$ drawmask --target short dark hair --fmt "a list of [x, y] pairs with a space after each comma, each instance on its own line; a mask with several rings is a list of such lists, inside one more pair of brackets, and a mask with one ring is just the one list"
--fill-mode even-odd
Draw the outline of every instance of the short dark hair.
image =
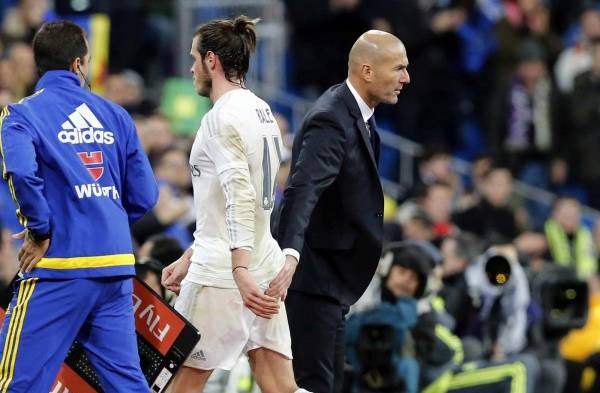
[[221, 63], [227, 80], [231, 82], [234, 78], [239, 79], [242, 86], [244, 86], [246, 73], [248, 72], [250, 56], [256, 47], [256, 37], [255, 26], [259, 19], [251, 19], [243, 15], [232, 19], [227, 19], [213, 20], [198, 27], [194, 34], [194, 37], [199, 36], [198, 51], [203, 59], [208, 51], [215, 53], [219, 58]]
[[150, 257], [166, 266], [177, 259], [183, 254], [184, 250], [178, 240], [169, 236], [161, 234], [151, 236], [147, 240], [147, 242], [152, 242], [153, 244], [149, 254]]
[[37, 32], [33, 40], [33, 47], [34, 57], [38, 73], [41, 77], [45, 72], [52, 70], [69, 70], [71, 63], [78, 57], [82, 59], [88, 52], [88, 48], [85, 39], [85, 32], [81, 27], [74, 23], [67, 21], [58, 21], [44, 24]]

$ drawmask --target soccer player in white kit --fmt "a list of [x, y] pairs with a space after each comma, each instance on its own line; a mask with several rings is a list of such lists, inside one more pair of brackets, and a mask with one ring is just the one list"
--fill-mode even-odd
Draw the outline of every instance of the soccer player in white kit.
[[291, 364], [291, 341], [284, 303], [279, 301], [285, 294], [286, 287], [271, 296], [265, 294], [270, 282], [279, 274], [284, 275], [287, 268], [284, 255], [270, 232], [270, 216], [273, 208], [275, 180], [281, 158], [282, 145], [280, 132], [269, 106], [243, 86], [250, 56], [256, 45], [255, 21], [240, 16], [231, 20], [214, 20], [203, 25], [195, 32], [190, 53], [195, 60], [191, 69], [197, 94], [209, 97], [215, 105], [203, 118], [191, 151], [190, 160], [196, 215], [196, 228], [193, 246], [176, 261], [164, 269], [162, 281], [167, 288], [179, 293], [175, 308], [200, 330], [201, 339], [173, 381], [171, 393], [202, 391], [211, 372], [216, 368], [230, 370], [242, 352], [247, 353], [255, 378], [263, 393], [286, 393], [307, 392], [296, 385]]

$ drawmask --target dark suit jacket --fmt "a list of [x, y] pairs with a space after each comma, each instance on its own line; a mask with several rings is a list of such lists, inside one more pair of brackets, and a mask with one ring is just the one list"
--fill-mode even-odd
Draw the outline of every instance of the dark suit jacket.
[[294, 248], [302, 254], [290, 289], [312, 294], [328, 296], [346, 305], [353, 304], [362, 294], [373, 277], [381, 254], [383, 226], [383, 193], [377, 169], [380, 140], [372, 125], [374, 139], [371, 143], [359, 108], [347, 85], [343, 83], [332, 87], [321, 96], [307, 115], [295, 138], [290, 175], [282, 203], [277, 237], [281, 248]]

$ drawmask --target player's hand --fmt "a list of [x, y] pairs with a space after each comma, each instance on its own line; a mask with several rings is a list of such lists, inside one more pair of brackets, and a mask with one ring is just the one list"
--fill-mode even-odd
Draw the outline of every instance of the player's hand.
[[13, 235], [12, 236], [13, 239], [24, 240], [18, 254], [19, 266], [21, 273], [29, 273], [47, 252], [50, 243], [50, 239], [41, 240], [40, 242], [36, 241], [28, 234], [28, 230], [26, 229], [21, 232]]
[[269, 296], [262, 292], [247, 269], [239, 268], [233, 272], [234, 279], [242, 297], [245, 306], [249, 308], [253, 313], [262, 318], [271, 319], [273, 315], [277, 314], [279, 311], [278, 299], [274, 297]]
[[190, 251], [188, 249], [180, 258], [166, 267], [162, 271], [161, 284], [167, 289], [177, 294], [179, 294], [181, 287], [181, 283], [187, 274], [191, 261], [190, 259], [191, 255]]
[[286, 255], [285, 263], [283, 267], [275, 278], [270, 284], [266, 294], [285, 301], [287, 294], [288, 289], [291, 284], [294, 273], [298, 264], [298, 260], [294, 257], [290, 255]]

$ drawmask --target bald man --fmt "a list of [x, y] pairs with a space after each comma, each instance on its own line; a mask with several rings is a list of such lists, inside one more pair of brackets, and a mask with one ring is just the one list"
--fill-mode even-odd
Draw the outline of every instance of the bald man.
[[348, 79], [343, 83], [333, 86], [322, 95], [308, 113], [295, 139], [289, 182], [284, 194], [278, 228], [277, 240], [287, 257], [283, 269], [270, 284], [267, 294], [285, 299], [292, 341], [293, 364], [297, 382], [309, 390], [319, 393], [340, 392], [343, 376], [343, 348], [345, 316], [350, 306], [358, 300], [372, 279], [381, 253], [383, 224], [383, 195], [378, 170], [380, 141], [373, 116], [375, 108], [380, 103], [395, 104], [404, 85], [410, 82], [406, 49], [400, 40], [391, 34], [379, 31], [368, 31], [359, 37], [350, 52], [348, 66]]

